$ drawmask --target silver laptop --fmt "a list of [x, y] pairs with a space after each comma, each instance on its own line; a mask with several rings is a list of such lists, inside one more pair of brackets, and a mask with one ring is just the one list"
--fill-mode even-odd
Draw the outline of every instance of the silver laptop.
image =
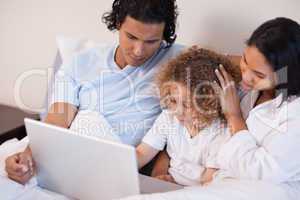
[[144, 193], [148, 193], [163, 192], [181, 189], [182, 186], [162, 181], [149, 177], [139, 175], [138, 172], [135, 148], [133, 147], [104, 139], [94, 138], [76, 134], [69, 130], [29, 119], [25, 119], [26, 130], [28, 135], [33, 156], [37, 166], [37, 178], [39, 186], [48, 190], [62, 194], [74, 199], [91, 200], [106, 200], [118, 198]]

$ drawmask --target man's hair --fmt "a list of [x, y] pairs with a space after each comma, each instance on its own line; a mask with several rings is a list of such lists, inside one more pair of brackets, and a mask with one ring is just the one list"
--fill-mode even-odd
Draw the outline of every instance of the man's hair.
[[194, 96], [194, 106], [200, 110], [202, 117], [205, 117], [209, 123], [210, 122], [217, 118], [224, 119], [224, 115], [223, 115], [220, 102], [215, 85], [215, 82], [219, 83], [218, 79], [214, 71], [221, 65], [223, 65], [227, 72], [232, 76], [235, 83], [239, 83], [241, 79], [241, 75], [239, 67], [231, 62], [227, 57], [209, 50], [204, 49], [193, 46], [183, 53], [171, 60], [166, 64], [163, 67], [157, 76], [157, 81], [159, 88], [162, 105], [168, 107], [168, 97], [170, 94], [170, 87], [168, 87], [168, 83], [173, 82], [179, 83], [187, 87]]
[[164, 31], [163, 38], [167, 44], [167, 47], [169, 47], [175, 42], [176, 38], [176, 27], [178, 12], [176, 2], [176, 0], [114, 0], [112, 7], [112, 11], [105, 13], [102, 17], [102, 21], [106, 24], [108, 29], [112, 31], [118, 29], [122, 24], [125, 20], [127, 16], [129, 16], [135, 19], [144, 23], [150, 23], [148, 24], [157, 23], [165, 23], [165, 27]]
[[273, 68], [274, 71], [277, 71], [286, 67], [287, 67], [287, 75], [288, 83], [283, 84], [278, 86], [287, 89], [287, 96], [296, 95], [300, 95], [300, 29], [300, 25], [296, 22], [290, 19], [286, 18], [275, 18], [264, 23], [255, 30], [247, 42], [247, 45], [256, 47], [265, 57], [269, 63]]

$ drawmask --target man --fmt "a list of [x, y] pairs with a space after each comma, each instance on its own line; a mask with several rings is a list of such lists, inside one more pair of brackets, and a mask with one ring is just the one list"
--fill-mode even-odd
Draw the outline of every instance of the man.
[[[123, 143], [134, 145], [139, 144], [141, 140], [161, 111], [159, 100], [153, 95], [149, 93], [153, 85], [153, 79], [156, 72], [160, 65], [170, 58], [176, 55], [181, 49], [181, 47], [173, 44], [176, 38], [175, 29], [176, 29], [177, 9], [175, 0], [115, 0], [112, 7], [112, 11], [103, 15], [103, 20], [106, 24], [109, 30], [117, 30], [119, 34], [119, 44], [115, 46], [98, 46], [76, 56], [71, 63], [64, 63], [55, 76], [54, 93], [52, 99], [50, 108], [47, 116], [44, 122], [66, 128], [70, 127], [73, 121], [80, 112], [85, 111], [90, 111], [99, 113], [112, 128]], [[29, 180], [34, 173], [34, 166], [31, 153], [29, 146], [25, 151], [6, 158], [6, 169], [9, 178], [23, 184]]]

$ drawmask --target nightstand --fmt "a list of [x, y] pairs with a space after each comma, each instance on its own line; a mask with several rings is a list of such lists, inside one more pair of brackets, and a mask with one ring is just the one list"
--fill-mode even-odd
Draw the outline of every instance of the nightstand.
[[26, 136], [26, 132], [24, 124], [24, 118], [39, 119], [39, 115], [37, 114], [29, 114], [17, 108], [12, 107], [0, 104], [0, 144], [1, 144], [7, 140], [14, 138], [22, 139]]

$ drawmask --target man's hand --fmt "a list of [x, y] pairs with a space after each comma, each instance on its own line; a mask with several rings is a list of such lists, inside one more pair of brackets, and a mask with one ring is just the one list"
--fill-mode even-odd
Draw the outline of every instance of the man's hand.
[[30, 148], [28, 146], [27, 149], [23, 152], [15, 154], [11, 156], [6, 159], [6, 166], [5, 168], [7, 172], [9, 178], [19, 183], [24, 184], [28, 182], [33, 176], [35, 172], [35, 167]]

